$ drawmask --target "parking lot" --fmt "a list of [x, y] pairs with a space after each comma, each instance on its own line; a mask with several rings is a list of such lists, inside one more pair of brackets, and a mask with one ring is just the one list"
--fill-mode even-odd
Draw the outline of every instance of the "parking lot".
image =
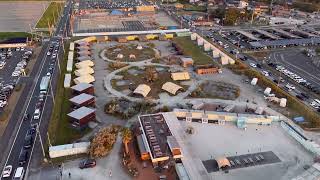
[[7, 104], [7, 102], [14, 88], [18, 82], [19, 81], [19, 77], [25, 74], [25, 68], [30, 59], [30, 57], [32, 54], [32, 50], [28, 48], [28, 49], [22, 47], [22, 48], [18, 48], [1, 49], [0, 52], [0, 81], [1, 79], [0, 88], [0, 111], [4, 110], [3, 109]]

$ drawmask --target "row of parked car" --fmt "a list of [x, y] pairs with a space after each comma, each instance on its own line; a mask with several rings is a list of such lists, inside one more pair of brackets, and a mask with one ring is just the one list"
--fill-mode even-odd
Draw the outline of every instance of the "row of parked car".
[[22, 56], [22, 60], [19, 62], [17, 64], [11, 76], [16, 77], [21, 75], [25, 70], [25, 68], [28, 62], [31, 55], [32, 55], [32, 51], [26, 51]]

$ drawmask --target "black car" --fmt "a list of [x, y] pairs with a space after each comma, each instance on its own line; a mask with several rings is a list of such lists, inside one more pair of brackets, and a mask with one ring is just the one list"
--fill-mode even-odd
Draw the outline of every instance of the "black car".
[[263, 67], [259, 64], [256, 64], [257, 68], [261, 68], [260, 69]]
[[27, 161], [29, 154], [27, 150], [23, 150], [20, 152], [19, 159], [19, 164], [20, 166], [24, 165]]
[[35, 134], [36, 132], [36, 128], [31, 128], [27, 131], [27, 135], [30, 135], [28, 136]]
[[32, 135], [28, 135], [25, 137], [24, 148], [27, 149], [31, 148], [33, 142], [33, 138]]
[[80, 170], [81, 169], [88, 168], [92, 168], [96, 166], [96, 160], [94, 159], [88, 159], [81, 161], [79, 165]]

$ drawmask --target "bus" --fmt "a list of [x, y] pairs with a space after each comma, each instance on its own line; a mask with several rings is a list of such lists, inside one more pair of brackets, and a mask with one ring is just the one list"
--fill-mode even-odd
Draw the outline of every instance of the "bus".
[[46, 76], [42, 77], [42, 79], [40, 85], [40, 94], [46, 94], [48, 89], [50, 78], [51, 77]]

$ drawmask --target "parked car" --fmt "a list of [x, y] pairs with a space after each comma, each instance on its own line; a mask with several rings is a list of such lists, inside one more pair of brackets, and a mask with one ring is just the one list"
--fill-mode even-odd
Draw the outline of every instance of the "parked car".
[[79, 165], [80, 170], [81, 169], [88, 168], [92, 168], [96, 166], [96, 160], [94, 159], [88, 159], [81, 161]]
[[255, 65], [257, 64], [252, 63], [250, 63], [250, 66], [254, 68], [258, 67]]
[[25, 172], [23, 167], [18, 167], [15, 171], [14, 175], [13, 180], [23, 180], [24, 176], [24, 174]]
[[12, 165], [7, 165], [4, 169], [2, 173], [2, 176], [3, 178], [10, 177], [12, 170]]

